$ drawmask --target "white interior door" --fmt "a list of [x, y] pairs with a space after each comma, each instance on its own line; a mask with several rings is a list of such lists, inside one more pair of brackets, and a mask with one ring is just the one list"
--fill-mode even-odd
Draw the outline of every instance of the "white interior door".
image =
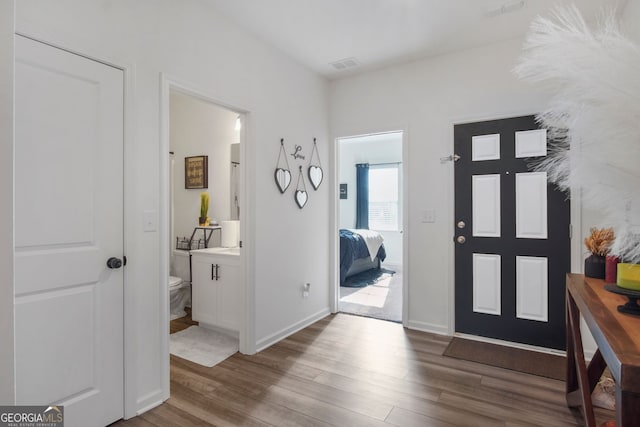
[[16, 39], [15, 88], [15, 253], [16, 398], [18, 404], [64, 405], [66, 426], [103, 426], [123, 417], [123, 268], [107, 268], [106, 262], [109, 257], [123, 258], [123, 71], [23, 37]]

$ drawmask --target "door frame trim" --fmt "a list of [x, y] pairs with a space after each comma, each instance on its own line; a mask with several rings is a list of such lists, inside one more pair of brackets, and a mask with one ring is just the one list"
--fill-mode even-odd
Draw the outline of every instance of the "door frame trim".
[[[170, 92], [175, 91], [224, 108], [236, 113], [241, 117], [242, 123], [240, 138], [240, 164], [248, 165], [248, 155], [251, 151], [252, 119], [251, 110], [220, 99], [202, 88], [161, 71], [160, 76], [160, 145], [159, 149], [160, 163], [160, 211], [159, 230], [160, 283], [168, 283], [171, 245], [169, 231], [170, 202], [169, 195], [170, 160], [168, 154], [170, 150]], [[255, 272], [254, 268], [255, 252], [253, 243], [255, 215], [249, 203], [248, 193], [251, 181], [251, 169], [245, 166], [240, 175], [240, 206], [244, 207], [240, 212], [240, 237], [243, 243], [243, 249], [240, 255], [241, 269], [241, 280], [244, 284], [243, 290], [244, 314], [239, 333], [240, 352], [246, 354], [256, 353], [255, 332]], [[161, 304], [160, 320], [162, 325], [161, 330], [162, 355], [161, 356], [162, 376], [161, 380], [163, 399], [168, 399], [170, 395], [169, 321], [169, 299], [166, 287], [162, 287], [160, 296]]]
[[332, 136], [333, 144], [330, 144], [330, 159], [333, 166], [330, 176], [330, 239], [330, 281], [331, 285], [329, 295], [331, 313], [337, 313], [339, 309], [339, 174], [340, 157], [339, 140], [342, 139], [387, 133], [393, 133], [402, 132], [402, 252], [402, 263], [403, 275], [402, 290], [403, 294], [402, 311], [402, 327], [409, 327], [410, 322], [409, 315], [409, 239], [410, 235], [409, 210], [409, 189], [410, 185], [409, 176], [409, 126], [406, 124], [398, 126], [387, 126], [360, 132], [356, 131], [344, 132], [342, 136]]
[[[582, 254], [582, 218], [581, 191], [579, 187], [572, 186], [570, 189], [571, 193], [570, 202], [570, 219], [572, 230], [570, 242], [570, 259], [572, 272], [581, 272], [583, 263]], [[461, 116], [451, 117], [448, 150], [451, 154], [455, 152], [454, 141], [454, 127], [457, 125], [485, 121], [498, 120], [507, 118], [539, 114], [530, 112], [534, 110], [543, 111], [545, 106], [538, 107], [534, 106], [530, 108], [490, 113], [485, 115]], [[449, 270], [450, 274], [448, 299], [449, 297], [448, 336], [456, 336], [455, 327], [455, 252], [454, 233], [452, 232], [449, 242], [449, 251], [450, 257]], [[451, 166], [448, 183], [448, 199], [447, 204], [449, 211], [447, 218], [451, 219], [450, 230], [454, 230], [455, 218], [455, 203], [454, 192], [455, 184], [453, 167]], [[481, 342], [485, 337], [479, 337]]]

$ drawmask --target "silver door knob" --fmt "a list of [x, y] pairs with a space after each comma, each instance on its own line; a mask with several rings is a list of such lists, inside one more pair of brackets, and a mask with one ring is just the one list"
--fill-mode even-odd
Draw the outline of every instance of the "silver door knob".
[[466, 241], [466, 240], [465, 236], [461, 236], [463, 235], [456, 237], [456, 241], [460, 244], [464, 244]]
[[464, 221], [460, 221], [457, 223], [457, 227], [460, 229], [461, 229], [465, 228], [466, 224]]

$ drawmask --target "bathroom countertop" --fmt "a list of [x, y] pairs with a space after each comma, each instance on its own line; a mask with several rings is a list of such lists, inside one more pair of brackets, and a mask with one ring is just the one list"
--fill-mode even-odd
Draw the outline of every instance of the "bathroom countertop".
[[217, 255], [240, 256], [240, 248], [238, 247], [229, 248], [225, 247], [215, 247], [211, 248], [201, 249], [191, 251], [191, 254], [196, 255], [200, 254], [205, 255]]

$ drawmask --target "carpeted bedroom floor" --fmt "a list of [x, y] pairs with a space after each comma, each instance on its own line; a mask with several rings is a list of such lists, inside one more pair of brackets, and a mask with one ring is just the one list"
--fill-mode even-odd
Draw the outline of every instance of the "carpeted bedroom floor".
[[339, 312], [398, 322], [402, 322], [402, 270], [397, 266], [383, 266], [379, 272], [367, 271], [348, 279], [356, 285], [360, 282], [365, 286], [359, 287], [340, 287]]

